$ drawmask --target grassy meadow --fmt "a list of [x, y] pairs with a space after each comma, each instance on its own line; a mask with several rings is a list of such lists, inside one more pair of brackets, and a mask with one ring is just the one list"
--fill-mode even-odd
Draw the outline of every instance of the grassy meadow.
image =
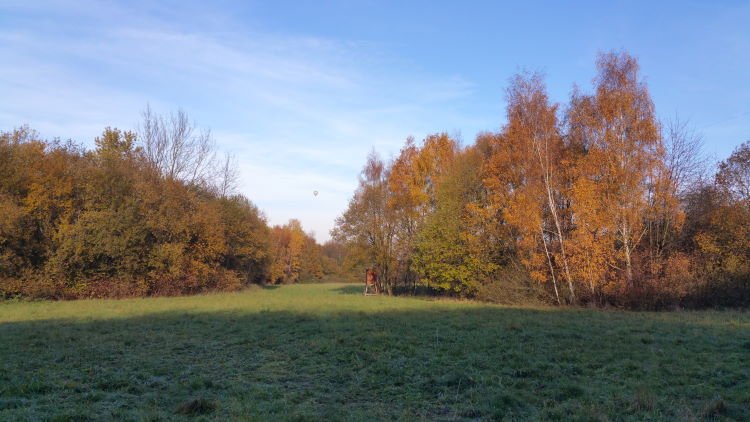
[[750, 420], [750, 313], [733, 311], [643, 313], [578, 309], [500, 307], [476, 303], [401, 297], [362, 297], [360, 285], [322, 284], [258, 288], [242, 292], [171, 298], [0, 303], [0, 420], [326, 420], [418, 419], [433, 420]]

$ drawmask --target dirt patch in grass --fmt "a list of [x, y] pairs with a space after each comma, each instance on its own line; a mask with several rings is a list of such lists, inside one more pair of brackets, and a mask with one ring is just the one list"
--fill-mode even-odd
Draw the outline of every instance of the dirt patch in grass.
[[175, 414], [191, 416], [208, 414], [213, 412], [218, 408], [214, 401], [203, 398], [196, 398], [184, 402], [179, 405], [175, 411]]

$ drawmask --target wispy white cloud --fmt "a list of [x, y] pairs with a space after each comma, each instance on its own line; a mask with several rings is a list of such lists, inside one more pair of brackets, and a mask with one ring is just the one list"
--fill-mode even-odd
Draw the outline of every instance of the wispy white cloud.
[[[227, 16], [211, 16], [206, 27], [163, 18], [167, 10], [150, 10], [147, 4], [134, 8], [115, 3], [87, 3], [75, 5], [55, 1], [39, 3], [13, 2], [0, 6], [2, 14], [16, 16], [0, 28], [0, 55], [5, 59], [0, 71], [0, 89], [10, 101], [0, 102], [0, 127], [7, 129], [27, 122], [47, 137], [70, 137], [89, 143], [105, 126], [134, 127], [147, 101], [160, 113], [183, 107], [199, 124], [211, 127], [221, 149], [234, 151], [241, 165], [243, 191], [264, 210], [274, 224], [295, 216], [321, 240], [326, 238], [336, 216], [345, 208], [364, 158], [374, 145], [387, 156], [396, 152], [407, 135], [423, 136], [428, 130], [453, 130], [476, 123], [476, 118], [451, 105], [471, 95], [474, 85], [458, 75], [438, 77], [401, 62], [402, 69], [392, 70], [395, 59], [367, 44], [343, 40], [220, 29], [232, 26]], [[57, 17], [61, 25], [44, 25]], [[313, 189], [321, 193], [311, 198]]]

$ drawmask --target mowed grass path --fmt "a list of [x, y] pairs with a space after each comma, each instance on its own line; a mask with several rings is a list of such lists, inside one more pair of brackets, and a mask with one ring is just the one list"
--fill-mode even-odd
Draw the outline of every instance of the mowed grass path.
[[645, 313], [549, 308], [516, 308], [414, 298], [362, 297], [361, 286], [326, 284], [258, 288], [238, 293], [172, 298], [54, 302], [0, 303], [0, 420], [309, 420], [425, 419], [430, 420], [688, 420], [693, 419], [750, 420], [750, 315], [746, 311]]

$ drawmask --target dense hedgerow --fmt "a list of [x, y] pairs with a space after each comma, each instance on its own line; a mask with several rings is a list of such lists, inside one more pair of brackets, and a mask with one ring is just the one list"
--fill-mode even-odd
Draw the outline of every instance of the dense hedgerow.
[[0, 293], [6, 296], [25, 296], [58, 298], [179, 294], [199, 292], [210, 289], [233, 290], [249, 283], [264, 281], [271, 258], [269, 251], [269, 229], [263, 216], [256, 206], [241, 195], [221, 195], [207, 183], [190, 183], [163, 175], [146, 157], [134, 133], [108, 128], [96, 141], [96, 150], [88, 151], [72, 143], [44, 142], [26, 127], [0, 136]]
[[[108, 128], [95, 141], [96, 149], [89, 151], [72, 142], [43, 141], [27, 127], [0, 134], [0, 297], [76, 298], [190, 294], [210, 290], [237, 290], [250, 283], [309, 281], [319, 279], [333, 268], [314, 239], [303, 231], [301, 225], [269, 227], [261, 211], [244, 196], [232, 193], [232, 175], [228, 168], [215, 165], [207, 138], [194, 136], [182, 113], [173, 121], [184, 124], [182, 134], [167, 129], [168, 125], [147, 110], [145, 135]], [[285, 241], [291, 232], [297, 240], [294, 246]], [[287, 268], [290, 259], [304, 264]]]

